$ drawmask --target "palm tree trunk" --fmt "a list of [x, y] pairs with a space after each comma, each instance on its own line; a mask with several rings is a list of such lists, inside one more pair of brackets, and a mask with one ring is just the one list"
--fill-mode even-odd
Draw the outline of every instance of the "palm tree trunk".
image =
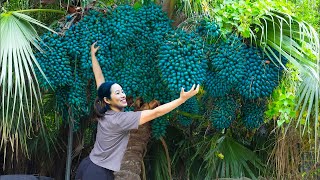
[[[143, 165], [143, 160], [145, 155], [147, 151], [147, 145], [151, 136], [151, 128], [149, 123], [146, 123], [142, 125], [136, 130], [134, 130], [130, 131], [130, 136], [128, 146], [121, 164], [121, 168], [120, 171], [114, 173], [115, 177], [116, 180], [124, 180], [122, 179], [129, 180], [135, 180], [146, 179], [140, 176], [144, 174], [143, 169], [144, 163]], [[158, 106], [159, 102], [154, 100], [149, 103], [144, 103], [141, 107], [137, 108], [135, 108], [139, 110], [152, 109]], [[139, 105], [141, 103], [135, 103], [136, 105], [138, 104]]]
[[181, 23], [187, 19], [183, 12], [177, 12], [175, 8], [175, 6], [177, 2], [176, 0], [163, 0], [161, 4], [163, 12], [167, 12], [168, 17], [172, 20], [173, 20], [172, 26], [176, 27]]
[[173, 19], [174, 11], [175, 9], [174, 8], [176, 1], [177, 0], [164, 0], [162, 4], [162, 10], [166, 12], [167, 12], [169, 18], [172, 19]]

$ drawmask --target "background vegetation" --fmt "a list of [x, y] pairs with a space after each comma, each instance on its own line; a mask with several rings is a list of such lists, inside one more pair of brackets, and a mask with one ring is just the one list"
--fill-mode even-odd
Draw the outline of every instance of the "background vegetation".
[[[235, 123], [229, 128], [218, 130], [210, 124], [208, 110], [198, 114], [178, 111], [174, 115], [166, 117], [164, 121], [171, 120], [163, 137], [154, 137], [149, 141], [144, 161], [143, 177], [148, 179], [205, 179], [246, 176], [251, 178], [264, 177], [279, 179], [318, 179], [320, 174], [319, 159], [320, 150], [319, 139], [319, 61], [320, 0], [280, 1], [242, 1], [213, 0], [191, 1], [170, 0], [164, 1], [112, 1], [102, 0], [95, 4], [99, 7], [112, 5], [129, 4], [136, 8], [151, 2], [159, 3], [173, 21], [173, 26], [195, 32], [199, 21], [214, 22], [219, 26], [221, 33], [219, 39], [227, 38], [231, 32], [240, 36], [249, 44], [262, 48], [267, 55], [281, 62], [279, 56], [272, 53], [274, 48], [289, 60], [279, 85], [267, 99], [268, 107], [265, 112], [264, 124], [253, 130], [248, 130], [241, 124]], [[37, 44], [32, 40], [48, 32], [47, 28], [42, 28], [38, 21], [43, 22], [48, 27], [55, 29], [69, 16], [74, 14], [76, 7], [82, 7], [81, 11], [85, 11], [85, 7], [91, 6], [91, 1], [34, 1], [11, 0], [2, 2], [1, 27], [1, 48], [6, 44], [7, 49], [1, 49], [1, 92], [2, 97], [1, 116], [1, 163], [3, 167], [0, 174], [11, 174], [15, 173], [38, 174], [63, 179], [66, 172], [69, 128], [74, 122], [70, 116], [70, 109], [65, 109], [66, 114], [62, 114], [58, 107], [56, 93], [51, 89], [40, 88], [30, 69], [36, 69], [37, 65], [33, 66], [10, 64], [3, 55], [17, 44], [27, 44], [21, 48], [21, 52], [37, 53]], [[95, 133], [95, 124], [90, 113], [79, 121], [77, 132], [73, 132], [71, 176], [73, 175], [81, 159], [89, 153], [93, 146]], [[184, 128], [176, 122], [181, 114], [193, 119], [194, 123]], [[4, 26], [7, 24], [20, 21], [15, 25], [25, 32], [19, 36], [11, 31], [14, 26]], [[199, 107], [213, 108], [208, 101], [198, 101], [206, 103]], [[20, 67], [24, 67], [23, 73], [9, 71]], [[206, 98], [205, 92], [201, 92], [198, 99]], [[25, 84], [19, 87], [14, 87], [25, 80]], [[35, 43], [30, 47], [27, 42]], [[27, 41], [22, 41], [23, 37], [27, 37]], [[11, 74], [4, 76], [6, 72]]]

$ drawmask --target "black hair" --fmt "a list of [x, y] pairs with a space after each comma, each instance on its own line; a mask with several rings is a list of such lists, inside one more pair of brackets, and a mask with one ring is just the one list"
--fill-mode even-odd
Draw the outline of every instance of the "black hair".
[[97, 93], [98, 97], [96, 99], [94, 103], [94, 108], [95, 112], [98, 117], [102, 117], [104, 113], [108, 110], [110, 110], [110, 106], [104, 100], [105, 96], [107, 99], [111, 99], [111, 86], [117, 83], [109, 81], [111, 82], [105, 82], [100, 85], [97, 91]]

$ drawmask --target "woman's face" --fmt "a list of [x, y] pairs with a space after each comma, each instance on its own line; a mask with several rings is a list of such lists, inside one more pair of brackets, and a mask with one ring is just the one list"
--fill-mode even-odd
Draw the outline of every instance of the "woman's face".
[[108, 103], [109, 104], [111, 109], [115, 111], [122, 111], [124, 107], [126, 107], [127, 106], [126, 95], [123, 90], [121, 86], [118, 84], [113, 84], [111, 87], [110, 92], [111, 90], [111, 99], [107, 99], [105, 98], [106, 103]]

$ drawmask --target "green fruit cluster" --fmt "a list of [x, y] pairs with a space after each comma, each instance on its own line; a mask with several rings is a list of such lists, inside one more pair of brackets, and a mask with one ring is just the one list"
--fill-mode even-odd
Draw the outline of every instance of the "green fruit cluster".
[[[273, 61], [262, 52], [259, 48], [251, 47], [247, 47], [245, 57], [245, 65], [243, 70], [244, 74], [243, 78], [241, 80], [235, 88], [244, 98], [249, 99], [263, 98], [264, 97], [270, 96], [273, 91], [279, 84], [283, 69], [277, 62]], [[282, 64], [286, 64], [287, 60], [283, 58]]]
[[193, 33], [187, 33], [181, 30], [176, 30], [169, 34], [166, 39], [162, 46], [160, 46], [159, 53], [159, 61], [158, 66], [160, 70], [162, 78], [168, 83], [169, 89], [173, 92], [178, 92], [183, 86], [187, 91], [191, 88], [193, 84], [201, 84], [204, 80], [205, 75], [207, 67], [207, 61], [204, 54], [202, 50], [203, 42], [201, 38], [197, 36]]
[[266, 100], [264, 99], [256, 99], [254, 100], [246, 100], [241, 108], [242, 116], [242, 121], [246, 128], [251, 129], [258, 128], [264, 121], [264, 113], [266, 109]]
[[207, 21], [203, 19], [196, 24], [198, 25], [196, 29], [196, 33], [206, 38], [218, 38], [220, 35], [220, 28], [215, 22], [211, 21]]
[[152, 133], [152, 137], [156, 139], [158, 139], [165, 136], [167, 127], [169, 125], [170, 115], [165, 115], [163, 116], [162, 116], [158, 118], [157, 118], [151, 122]]
[[[156, 99], [163, 103], [170, 101], [177, 96], [179, 91], [169, 94], [170, 90], [166, 78], [161, 76], [161, 68], [159, 68], [159, 56], [164, 54], [160, 50], [168, 40], [168, 34], [174, 34], [174, 30], [171, 26], [172, 22], [162, 10], [160, 6], [150, 4], [137, 10], [128, 5], [119, 6], [115, 9], [110, 8], [103, 10], [92, 9], [87, 11], [79, 21], [71, 23], [71, 26], [67, 30], [60, 26], [60, 34], [47, 33], [42, 36], [41, 46], [45, 52], [35, 54], [44, 72], [47, 76], [51, 86], [56, 93], [59, 109], [65, 109], [72, 108], [73, 115], [77, 121], [89, 114], [89, 110], [93, 103], [96, 92], [94, 77], [92, 70], [90, 47], [92, 43], [97, 42], [99, 49], [96, 54], [98, 60], [106, 81], [114, 81], [121, 84], [127, 96], [135, 97], [142, 96], [147, 101]], [[39, 73], [41, 87], [50, 88], [46, 80], [42, 78]], [[180, 39], [174, 38], [169, 41], [177, 41]], [[68, 23], [73, 18], [66, 18]], [[192, 37], [186, 34], [187, 39]], [[195, 43], [191, 43], [194, 49]]]
[[[119, 6], [115, 8], [93, 9], [87, 11], [75, 21], [71, 22], [74, 18], [69, 15], [66, 19], [67, 24], [72, 24], [67, 29], [65, 25], [58, 28], [60, 34], [47, 33], [43, 35], [40, 45], [44, 52], [37, 53], [36, 57], [43, 71], [47, 76], [49, 83], [37, 72], [41, 86], [47, 89], [52, 87], [56, 94], [59, 110], [71, 108], [73, 116], [77, 122], [83, 117], [88, 115], [96, 95], [96, 90], [94, 76], [92, 70], [90, 47], [95, 41], [100, 48], [96, 54], [106, 81], [114, 81], [120, 84], [128, 96], [136, 97], [141, 96], [147, 101], [156, 99], [163, 103], [169, 102], [178, 96], [182, 86], [188, 91], [193, 84], [204, 84], [205, 89], [210, 96], [225, 100], [219, 100], [211, 116], [211, 121], [216, 128], [228, 128], [234, 119], [233, 113], [237, 105], [236, 100], [230, 100], [229, 94], [238, 93], [245, 99], [254, 99], [269, 96], [277, 85], [283, 68], [274, 64], [257, 48], [247, 46], [241, 38], [233, 35], [224, 40], [219, 40], [213, 44], [207, 43], [203, 37], [207, 36], [218, 37], [220, 33], [219, 27], [215, 23], [202, 21], [195, 34], [177, 29], [172, 29], [171, 22], [159, 6], [152, 4], [136, 9], [127, 5]], [[162, 137], [168, 122], [163, 120], [155, 120], [153, 127], [155, 137]], [[186, 111], [196, 110], [190, 99], [190, 107], [180, 107]], [[181, 118], [181, 124], [189, 125], [192, 121]], [[247, 127], [256, 127], [252, 125]]]
[[[277, 87], [281, 78], [283, 69], [281, 65], [276, 60], [271, 59], [258, 48], [247, 45], [243, 39], [234, 35], [230, 35], [226, 40], [219, 40], [215, 43], [211, 44], [206, 44], [206, 48], [208, 61], [208, 69], [204, 87], [209, 96], [220, 99], [230, 95], [239, 97], [239, 99], [243, 99], [244, 107], [247, 101], [259, 98], [263, 99], [271, 95], [272, 91]], [[230, 105], [223, 104], [227, 102], [233, 104], [228, 101], [224, 102], [219, 100], [213, 104], [221, 109], [214, 109], [211, 116], [211, 120], [214, 120], [212, 125], [218, 129], [224, 128], [228, 128], [235, 117], [227, 114], [234, 113], [235, 109], [230, 107]], [[263, 121], [263, 113], [259, 113], [256, 109], [255, 120], [248, 115], [244, 117], [246, 127], [250, 129], [258, 127]], [[287, 59], [282, 57], [282, 64], [287, 64]], [[273, 53], [278, 54], [275, 50]], [[260, 104], [266, 103], [265, 101]]]
[[[199, 104], [197, 98], [195, 97], [191, 97], [193, 98], [188, 99], [185, 103], [180, 106], [179, 106], [178, 110], [181, 111], [188, 113], [191, 115], [195, 115], [199, 114], [200, 110]], [[191, 117], [189, 117], [179, 114], [177, 118], [180, 125], [184, 126], [185, 127], [190, 126], [193, 121]]]
[[227, 96], [220, 97], [215, 99], [214, 103], [214, 107], [212, 111], [210, 116], [210, 120], [213, 126], [217, 129], [221, 129], [228, 128], [231, 124], [236, 118], [237, 116], [236, 112], [240, 105], [237, 101], [237, 97], [236, 97], [232, 95], [225, 95]]

